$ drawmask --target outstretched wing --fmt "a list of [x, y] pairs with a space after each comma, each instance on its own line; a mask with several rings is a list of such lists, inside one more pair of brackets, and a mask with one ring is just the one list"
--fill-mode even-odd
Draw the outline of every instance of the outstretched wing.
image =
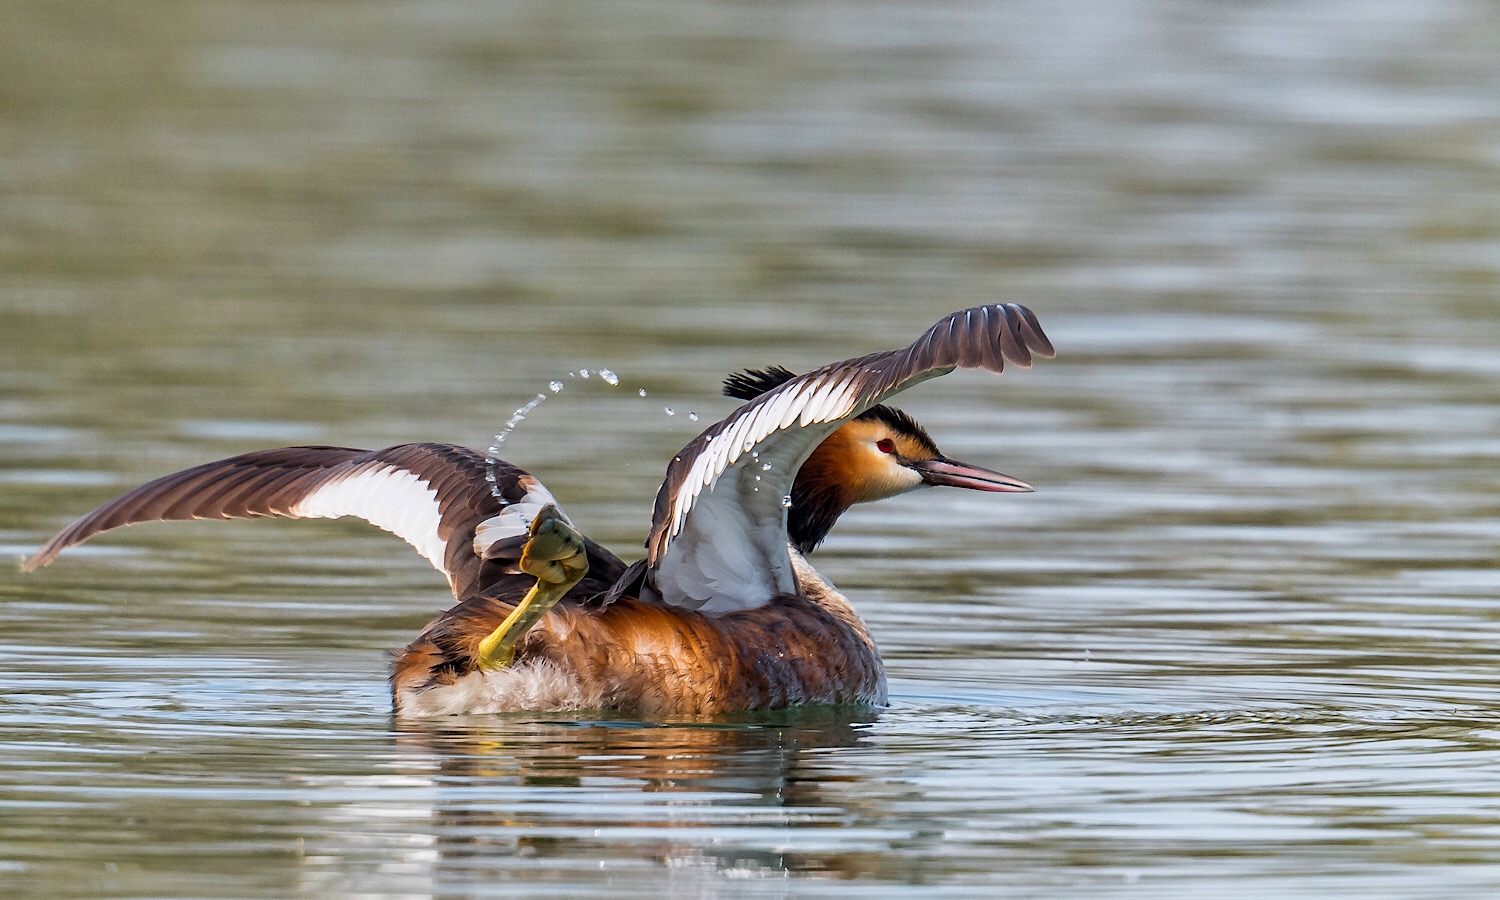
[[[503, 461], [493, 462], [494, 488], [492, 492], [485, 457], [463, 446], [420, 442], [374, 451], [322, 446], [295, 447], [254, 452], [206, 464], [157, 479], [95, 509], [50, 539], [23, 567], [27, 572], [50, 564], [60, 552], [112, 528], [149, 521], [269, 517], [302, 518], [358, 517], [405, 540], [447, 578], [455, 596], [461, 598], [516, 570], [509, 562], [519, 555], [531, 518], [554, 498], [536, 478]], [[614, 557], [591, 543], [590, 558]]]
[[646, 582], [668, 603], [716, 614], [758, 606], [778, 595], [797, 591], [787, 541], [787, 504], [797, 470], [820, 442], [852, 418], [900, 391], [958, 368], [977, 368], [1000, 373], [1007, 362], [1029, 368], [1033, 355], [1051, 359], [1054, 351], [1031, 310], [1017, 304], [999, 304], [963, 310], [945, 317], [907, 347], [834, 363], [806, 373], [746, 403], [688, 444], [672, 462], [656, 499], [648, 547]]

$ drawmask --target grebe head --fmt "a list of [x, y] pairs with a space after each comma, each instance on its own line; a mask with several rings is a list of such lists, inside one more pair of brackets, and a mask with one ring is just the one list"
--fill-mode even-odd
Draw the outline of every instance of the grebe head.
[[[995, 471], [945, 458], [927, 432], [908, 413], [887, 405], [875, 405], [836, 430], [817, 447], [799, 469], [794, 481], [787, 526], [792, 543], [803, 553], [811, 551], [823, 540], [839, 516], [854, 504], [883, 499], [928, 486], [945, 486], [992, 492], [1029, 492], [1033, 490], [1028, 484]], [[724, 395], [749, 401], [795, 377], [791, 371], [775, 365], [763, 370], [747, 370], [725, 378]]]

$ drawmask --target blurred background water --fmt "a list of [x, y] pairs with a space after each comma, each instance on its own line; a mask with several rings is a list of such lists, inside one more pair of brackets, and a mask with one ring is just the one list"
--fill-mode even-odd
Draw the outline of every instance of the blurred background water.
[[787, 713], [725, 722], [628, 722], [596, 717], [516, 716], [399, 724], [388, 719], [383, 657], [448, 602], [440, 579], [400, 542], [356, 523], [221, 523], [145, 527], [99, 540], [38, 575], [0, 574], [0, 880], [8, 897], [234, 897], [654, 894], [1078, 896], [1492, 896], [1500, 887], [1500, 488], [1500, 6], [1470, 2], [846, 2], [299, 2], [18, 0], [0, 28], [0, 550], [16, 560], [78, 514], [138, 482], [212, 458], [289, 442], [366, 446], [439, 439], [484, 448], [513, 409], [579, 366], [619, 371], [620, 388], [575, 379], [509, 436], [504, 455], [541, 476], [591, 535], [634, 559], [666, 460], [703, 425], [728, 411], [717, 380], [741, 366], [807, 366], [903, 344], [949, 310], [1006, 299], [1034, 307], [1059, 348], [1059, 359], [997, 379], [958, 373], [902, 398], [949, 453], [1032, 481], [1034, 496], [922, 493], [849, 514], [814, 561], [855, 600], [885, 650], [895, 695], [888, 711]]

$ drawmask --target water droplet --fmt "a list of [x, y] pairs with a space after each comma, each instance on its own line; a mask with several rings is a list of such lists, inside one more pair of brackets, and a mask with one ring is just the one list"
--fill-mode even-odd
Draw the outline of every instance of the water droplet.
[[755, 475], [754, 478], [755, 481], [758, 482], [762, 481], [762, 476], [760, 475]]
[[663, 407], [665, 414], [669, 416], [675, 416], [675, 412], [673, 408], [669, 406], [665, 406], [667, 407]]
[[[497, 456], [509, 433], [534, 409], [548, 397], [539, 392], [534, 398], [515, 411], [506, 422], [502, 431], [497, 433], [485, 459], [486, 471], [486, 480], [490, 486], [490, 492], [494, 499], [503, 506], [507, 503], [501, 494], [494, 468], [498, 461]], [[553, 382], [548, 386], [553, 387], [554, 391], [561, 390], [562, 386], [559, 382]]]
[[689, 420], [695, 422], [699, 420], [699, 416], [696, 412], [690, 411], [688, 415]]
[[549, 383], [549, 388], [553, 393], [557, 393], [563, 390], [564, 386], [562, 382], [554, 380]]
[[782, 497], [782, 507], [786, 509], [790, 509], [793, 504], [792, 498], [789, 494]]
[[772, 469], [772, 464], [768, 463], [764, 463], [761, 467], [762, 471], [768, 471]]
[[587, 379], [590, 377], [590, 371], [586, 368], [582, 368], [578, 372], [580, 378]]
[[641, 387], [638, 391], [638, 395], [641, 397], [647, 397], [647, 390]]
[[598, 375], [608, 384], [612, 386], [618, 385], [619, 379], [617, 375], [612, 370], [606, 369], [600, 369]]

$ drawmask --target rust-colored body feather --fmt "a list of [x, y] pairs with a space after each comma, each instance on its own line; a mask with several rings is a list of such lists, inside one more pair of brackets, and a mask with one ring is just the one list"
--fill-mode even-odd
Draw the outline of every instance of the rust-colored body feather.
[[[802, 704], [883, 704], [887, 696], [884, 673], [877, 646], [848, 601], [802, 562], [798, 574], [803, 596], [782, 596], [759, 608], [714, 617], [628, 596], [599, 609], [564, 600], [529, 632], [517, 652], [516, 668], [542, 663], [595, 690], [599, 706], [647, 714], [705, 714]], [[420, 703], [420, 696], [477, 675], [471, 663], [478, 645], [514, 607], [514, 599], [482, 596], [463, 602], [433, 621], [418, 639], [398, 653], [392, 668], [392, 688], [397, 710]]]

